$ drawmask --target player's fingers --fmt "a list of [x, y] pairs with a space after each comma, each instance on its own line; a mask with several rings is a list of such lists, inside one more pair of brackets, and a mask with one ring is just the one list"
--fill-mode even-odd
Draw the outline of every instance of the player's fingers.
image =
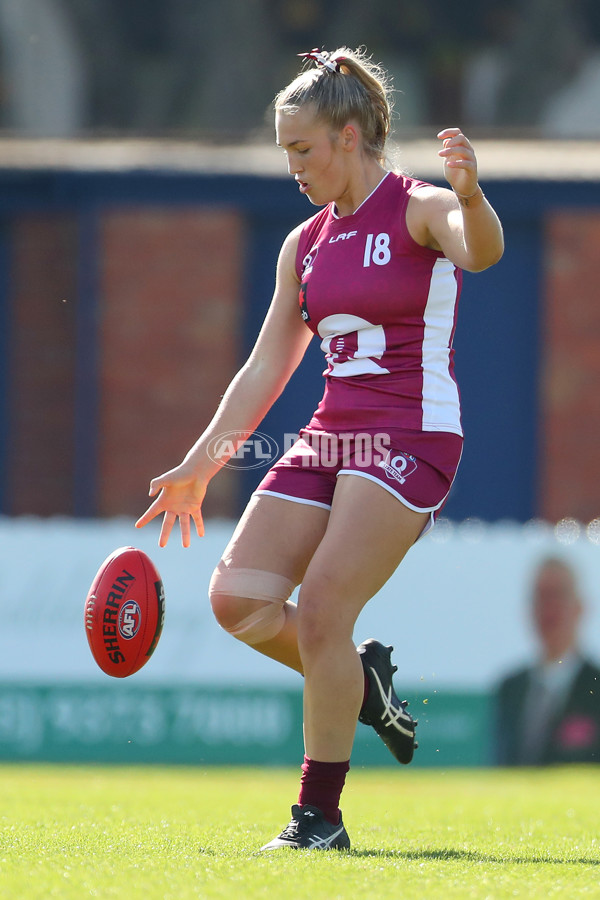
[[458, 165], [467, 168], [477, 168], [477, 163], [475, 158], [465, 153], [466, 154], [459, 154], [443, 155], [442, 157], [444, 165], [454, 166]]
[[466, 152], [453, 152], [439, 151], [438, 155], [441, 157], [445, 164], [460, 162], [464, 162], [472, 165], [476, 162], [474, 156]]
[[166, 511], [164, 515], [159, 538], [159, 546], [164, 548], [167, 544], [176, 518], [176, 514], [171, 512]]
[[460, 128], [456, 127], [444, 129], [437, 134], [437, 138], [445, 142], [448, 141], [459, 141], [463, 140], [468, 142], [467, 138]]
[[190, 518], [189, 514], [185, 513], [179, 513], [179, 520], [182, 545], [185, 548], [189, 548], [191, 541]]
[[134, 527], [139, 529], [145, 526], [154, 517], [151, 515], [149, 510], [146, 510], [138, 519], [135, 523]]
[[164, 476], [159, 476], [151, 480], [149, 490], [149, 496], [154, 496], [160, 492], [165, 485]]
[[438, 155], [443, 158], [447, 158], [455, 156], [469, 158], [475, 158], [475, 154], [473, 148], [466, 142], [455, 143], [451, 144], [444, 142], [443, 147], [438, 151]]
[[443, 148], [454, 147], [467, 147], [472, 150], [472, 146], [468, 138], [464, 134], [460, 133], [460, 134], [444, 139], [443, 144]]
[[453, 137], [461, 133], [461, 129], [458, 127], [451, 127], [440, 130], [437, 135], [437, 139], [444, 140]]
[[204, 536], [204, 530], [203, 519], [200, 511], [191, 514], [194, 521], [198, 537]]
[[163, 511], [159, 500], [155, 500], [148, 508], [138, 519], [135, 524], [135, 528], [142, 528]]

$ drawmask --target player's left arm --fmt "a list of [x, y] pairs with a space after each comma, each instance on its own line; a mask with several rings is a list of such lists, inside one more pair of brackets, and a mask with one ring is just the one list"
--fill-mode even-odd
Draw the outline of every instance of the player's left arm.
[[410, 199], [407, 215], [407, 224], [412, 235], [420, 244], [443, 252], [446, 257], [462, 269], [474, 272], [481, 271], [496, 263], [501, 258], [504, 248], [502, 227], [497, 215], [485, 197], [478, 183], [477, 160], [471, 144], [459, 128], [449, 128], [439, 132], [438, 137], [444, 143], [438, 155], [444, 160], [444, 174], [452, 190], [430, 186], [424, 187], [414, 192]]

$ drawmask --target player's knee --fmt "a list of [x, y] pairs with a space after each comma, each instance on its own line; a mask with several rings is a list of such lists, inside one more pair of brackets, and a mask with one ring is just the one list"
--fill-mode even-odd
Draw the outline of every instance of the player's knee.
[[292, 591], [294, 586], [292, 581], [283, 576], [258, 570], [228, 567], [221, 561], [213, 573], [209, 587], [209, 595], [213, 611], [218, 622], [228, 633], [240, 640], [251, 645], [262, 643], [276, 637], [285, 624], [284, 606]]
[[321, 649], [325, 647], [331, 637], [331, 632], [327, 624], [326, 618], [318, 608], [317, 604], [306, 602], [307, 598], [301, 594], [298, 605], [297, 626], [298, 646], [300, 654], [303, 659], [309, 656], [318, 655]]
[[250, 599], [232, 596], [224, 593], [219, 593], [209, 589], [209, 598], [214, 616], [220, 626], [227, 631], [231, 631], [236, 625], [240, 621], [256, 609], [256, 603]]
[[297, 630], [299, 651], [303, 659], [318, 656], [323, 652], [330, 652], [333, 644], [338, 640], [347, 639], [349, 624], [346, 620], [346, 616], [340, 615], [340, 610], [344, 604], [344, 595], [339, 593], [333, 583], [328, 579], [308, 577], [302, 585], [298, 602]]

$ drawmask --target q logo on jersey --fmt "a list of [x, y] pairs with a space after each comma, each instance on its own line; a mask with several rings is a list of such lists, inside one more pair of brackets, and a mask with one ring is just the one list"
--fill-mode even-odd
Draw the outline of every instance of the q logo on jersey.
[[415, 457], [405, 452], [398, 452], [388, 451], [386, 459], [379, 462], [379, 466], [383, 468], [388, 478], [396, 480], [401, 484], [404, 484], [408, 476], [412, 474], [417, 468], [417, 461]]
[[302, 273], [299, 300], [301, 315], [304, 322], [309, 322], [311, 317], [308, 311], [307, 302], [307, 289], [308, 283], [305, 278], [312, 272], [315, 261], [317, 257], [319, 248], [317, 246], [312, 248], [310, 252], [305, 256], [302, 262]]
[[119, 613], [118, 626], [121, 637], [126, 640], [132, 639], [137, 633], [139, 629], [141, 621], [141, 611], [139, 605], [133, 600], [129, 600], [124, 604]]
[[304, 258], [302, 262], [302, 278], [309, 274], [312, 270], [318, 254], [319, 248], [318, 246], [314, 246], [311, 250]]

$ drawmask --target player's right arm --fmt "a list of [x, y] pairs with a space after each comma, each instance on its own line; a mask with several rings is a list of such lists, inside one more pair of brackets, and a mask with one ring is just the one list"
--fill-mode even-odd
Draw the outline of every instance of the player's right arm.
[[157, 498], [135, 524], [140, 528], [164, 512], [159, 545], [166, 546], [175, 521], [179, 518], [183, 547], [190, 545], [190, 518], [194, 521], [199, 537], [203, 534], [201, 507], [208, 483], [227, 460], [226, 455], [216, 463], [209, 455], [208, 450], [212, 440], [221, 434], [235, 432], [239, 434], [238, 447], [255, 430], [280, 394], [302, 359], [312, 336], [300, 315], [298, 303], [299, 283], [295, 267], [296, 256], [301, 227], [300, 225], [285, 240], [278, 259], [275, 291], [268, 312], [249, 358], [233, 379], [223, 397], [211, 422], [178, 466], [151, 481], [149, 496]]

